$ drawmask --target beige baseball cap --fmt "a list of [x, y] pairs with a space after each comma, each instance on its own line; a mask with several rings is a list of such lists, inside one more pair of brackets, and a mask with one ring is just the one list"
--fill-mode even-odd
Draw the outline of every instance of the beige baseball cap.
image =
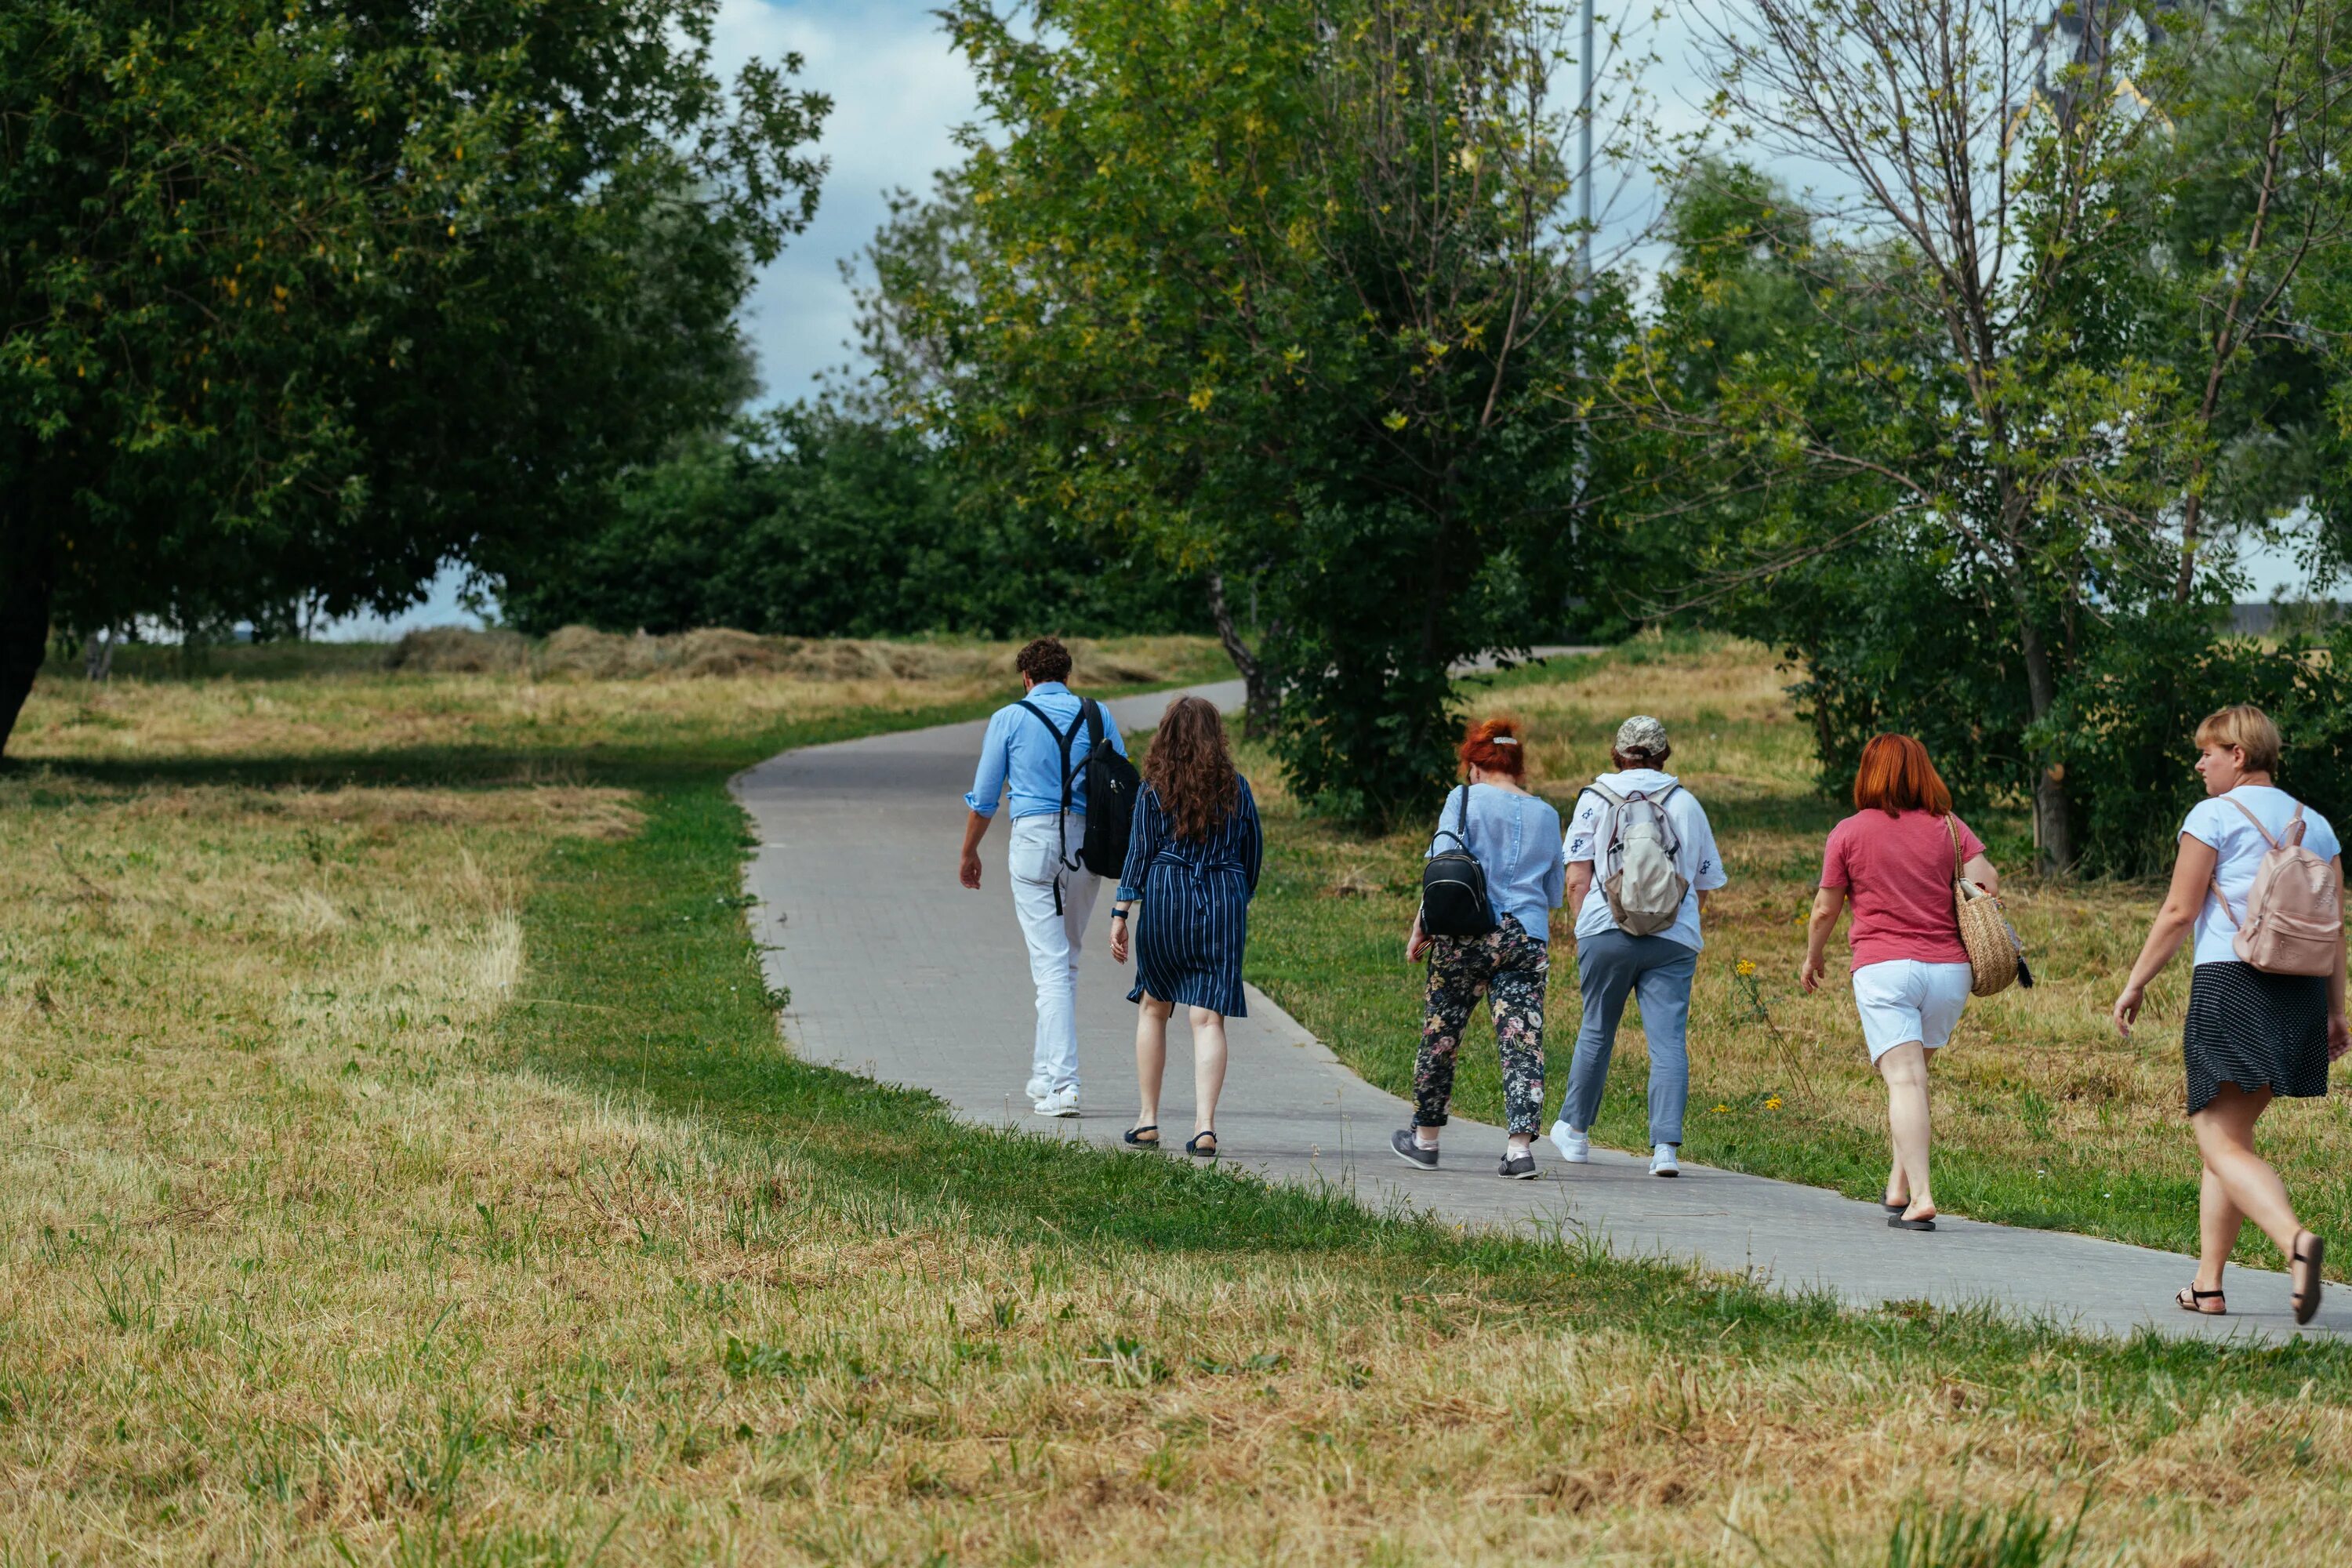
[[1670, 744], [1665, 727], [1660, 720], [1647, 715], [1636, 715], [1624, 721], [1616, 732], [1614, 747], [1621, 753], [1642, 753], [1654, 756], [1668, 751]]

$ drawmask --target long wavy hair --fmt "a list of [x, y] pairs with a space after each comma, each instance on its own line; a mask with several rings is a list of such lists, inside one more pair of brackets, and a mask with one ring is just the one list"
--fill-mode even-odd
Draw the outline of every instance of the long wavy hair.
[[1178, 837], [1202, 842], [1234, 811], [1238, 798], [1237, 776], [1220, 715], [1213, 704], [1199, 697], [1181, 697], [1167, 710], [1153, 736], [1140, 772], [1172, 819]]

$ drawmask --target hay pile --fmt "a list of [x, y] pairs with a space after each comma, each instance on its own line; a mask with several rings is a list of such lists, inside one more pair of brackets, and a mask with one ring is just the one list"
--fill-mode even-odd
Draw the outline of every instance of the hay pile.
[[425, 674], [524, 673], [532, 657], [530, 640], [519, 634], [505, 630], [478, 631], [451, 626], [411, 631], [401, 637], [384, 655], [387, 668]]
[[[719, 678], [764, 675], [814, 681], [879, 679], [939, 681], [1010, 673], [1014, 644], [961, 644], [767, 637], [725, 628], [703, 628], [668, 636], [612, 634], [575, 626], [561, 628], [537, 646], [515, 632], [437, 628], [406, 634], [385, 656], [388, 668], [420, 674], [527, 674], [534, 678], [594, 680]], [[1157, 662], [1142, 656], [1114, 654], [1086, 639], [1070, 639], [1084, 680], [1095, 683], [1140, 683], [1163, 678]]]

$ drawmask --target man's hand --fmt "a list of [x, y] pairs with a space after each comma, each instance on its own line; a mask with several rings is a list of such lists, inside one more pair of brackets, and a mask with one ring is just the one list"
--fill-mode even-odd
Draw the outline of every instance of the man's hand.
[[1822, 954], [1810, 952], [1801, 963], [1799, 977], [1800, 988], [1809, 995], [1817, 990], [1825, 975], [1825, 960]]
[[2352, 1026], [2348, 1026], [2347, 1018], [2339, 1015], [2330, 1019], [2328, 1026], [2328, 1056], [2331, 1062], [2342, 1059], [2352, 1047]]
[[959, 875], [961, 885], [968, 889], [978, 890], [982, 886], [982, 870], [979, 847], [989, 826], [990, 818], [975, 811], [968, 814], [961, 850]]

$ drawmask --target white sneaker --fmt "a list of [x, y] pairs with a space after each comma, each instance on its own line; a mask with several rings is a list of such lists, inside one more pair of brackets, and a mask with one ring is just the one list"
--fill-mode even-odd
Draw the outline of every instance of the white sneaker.
[[1565, 1161], [1571, 1163], [1590, 1163], [1590, 1133], [1573, 1129], [1563, 1120], [1557, 1120], [1550, 1130], [1549, 1138]]
[[1076, 1118], [1081, 1115], [1079, 1089], [1074, 1086], [1054, 1091], [1037, 1100], [1034, 1107], [1034, 1113], [1041, 1117], [1062, 1118]]
[[1045, 1098], [1053, 1091], [1049, 1081], [1041, 1075], [1033, 1075], [1025, 1086], [1026, 1097], [1034, 1103]]
[[1668, 1143], [1659, 1143], [1654, 1145], [1649, 1170], [1654, 1176], [1667, 1177], [1678, 1177], [1679, 1172], [1675, 1146]]

